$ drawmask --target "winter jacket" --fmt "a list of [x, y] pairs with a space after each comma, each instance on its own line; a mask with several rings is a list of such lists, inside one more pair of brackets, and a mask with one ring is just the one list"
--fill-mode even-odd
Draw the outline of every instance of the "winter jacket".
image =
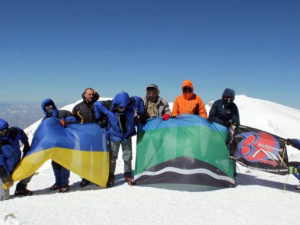
[[[65, 118], [72, 115], [69, 111], [65, 110], [57, 110], [57, 108], [52, 99], [47, 98], [41, 103], [41, 107], [45, 115], [45, 118], [44, 116], [43, 120], [47, 118], [54, 117], [60, 119]], [[52, 104], [53, 106], [53, 110], [51, 112], [47, 112], [45, 108], [46, 104], [47, 106], [48, 104]]]
[[[156, 117], [162, 116], [163, 114], [167, 114], [171, 116], [171, 113], [168, 102], [159, 96], [158, 97], [155, 102], [157, 109], [157, 113]], [[144, 104], [145, 110], [146, 118], [150, 118], [149, 113], [148, 115], [147, 111], [149, 100], [146, 96], [142, 99]]]
[[209, 120], [224, 125], [224, 123], [229, 122], [232, 124], [240, 125], [239, 112], [237, 107], [235, 103], [233, 102], [226, 102], [223, 98], [229, 97], [233, 99], [234, 101], [235, 97], [235, 93], [234, 90], [226, 88], [223, 93], [222, 98], [214, 102], [210, 110], [209, 115]]
[[[25, 154], [28, 152], [30, 148], [27, 135], [25, 134], [23, 130], [17, 127], [10, 127], [12, 128], [8, 128], [8, 131], [5, 137], [0, 136], [0, 167], [4, 168], [8, 175], [11, 175], [12, 172], [19, 162], [21, 158], [20, 142], [24, 144], [23, 153]], [[1, 119], [0, 124], [2, 121]]]
[[[193, 114], [198, 115], [204, 118], [207, 118], [207, 114], [204, 103], [200, 97], [199, 95], [194, 94], [194, 89], [191, 80], [187, 80], [183, 82], [182, 86], [182, 90], [183, 94], [177, 97], [174, 102], [172, 112], [172, 116], [175, 117], [181, 114]], [[192, 92], [188, 93], [183, 93], [183, 88], [187, 86], [192, 89]]]
[[300, 140], [298, 139], [294, 139], [295, 140], [295, 144], [296, 145], [292, 146], [300, 150]]
[[84, 99], [83, 101], [75, 106], [74, 107], [72, 111], [73, 116], [76, 118], [77, 122], [82, 123], [95, 123], [96, 121], [95, 113], [94, 108], [94, 107], [93, 103], [87, 103]]
[[[143, 114], [144, 112], [143, 102], [141, 98], [135, 96], [130, 98], [129, 97], [128, 93], [124, 92], [120, 92], [122, 93], [118, 93], [112, 101], [111, 110], [107, 109], [102, 103], [103, 102], [99, 101], [94, 104], [96, 117], [97, 121], [101, 117], [101, 113], [105, 114], [108, 118], [109, 122], [108, 128], [108, 132], [110, 140], [114, 141], [118, 141], [127, 140], [132, 136], [136, 134], [134, 118], [136, 110], [138, 114]], [[121, 107], [125, 107], [125, 111], [121, 114], [117, 109], [118, 104]]]

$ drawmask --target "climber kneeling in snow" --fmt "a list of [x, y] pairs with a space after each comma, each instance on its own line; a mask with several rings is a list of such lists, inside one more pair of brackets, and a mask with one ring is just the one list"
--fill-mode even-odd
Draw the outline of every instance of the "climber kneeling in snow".
[[[6, 120], [0, 119], [0, 179], [0, 200], [7, 200], [9, 197], [9, 189], [13, 184], [11, 177], [12, 172], [21, 160], [21, 153], [20, 146], [19, 141], [24, 145], [23, 150], [23, 158], [30, 149], [30, 145], [29, 144], [27, 135], [25, 134], [23, 130], [17, 127], [10, 127]], [[19, 182], [16, 187], [15, 194], [16, 196], [21, 195], [21, 196], [32, 195], [32, 191], [28, 190], [27, 186], [32, 176], [24, 179]]]
[[136, 135], [135, 122], [135, 116], [136, 110], [139, 115], [144, 114], [145, 111], [142, 99], [139, 97], [131, 97], [130, 99], [128, 93], [122, 92], [116, 95], [112, 102], [111, 108], [107, 109], [101, 101], [94, 103], [94, 107], [97, 121], [101, 122], [101, 112], [107, 116], [109, 124], [107, 130], [108, 128], [109, 147], [110, 159], [110, 163], [109, 178], [107, 183], [107, 187], [112, 187], [115, 181], [115, 175], [116, 161], [118, 156], [120, 145], [122, 146], [124, 166], [124, 177], [126, 182], [131, 185], [133, 183], [132, 174], [132, 142], [131, 137]]

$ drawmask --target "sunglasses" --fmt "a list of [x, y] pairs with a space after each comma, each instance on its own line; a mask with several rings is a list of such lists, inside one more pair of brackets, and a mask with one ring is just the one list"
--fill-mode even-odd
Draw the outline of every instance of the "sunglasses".
[[188, 93], [192, 92], [192, 89], [189, 87], [184, 87], [183, 90], [183, 92]]
[[49, 111], [53, 110], [54, 106], [52, 105], [48, 105], [46, 106], [45, 107], [46, 111]]
[[147, 87], [147, 91], [156, 91], [156, 88], [154, 87]]
[[6, 128], [2, 130], [1, 129], [0, 134], [1, 136], [5, 136], [8, 131], [8, 129]]
[[126, 108], [124, 107], [122, 107], [118, 106], [117, 108], [119, 112], [124, 112]]
[[232, 102], [233, 102], [233, 98], [229, 97], [224, 97], [223, 99], [224, 101], [229, 103]]

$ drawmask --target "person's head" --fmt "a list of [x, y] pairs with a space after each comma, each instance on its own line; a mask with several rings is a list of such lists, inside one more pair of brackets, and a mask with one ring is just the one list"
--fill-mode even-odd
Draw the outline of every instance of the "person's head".
[[157, 85], [153, 84], [151, 84], [147, 86], [146, 91], [146, 95], [147, 99], [151, 101], [155, 101], [158, 98], [160, 91]]
[[8, 138], [9, 132], [9, 126], [8, 122], [2, 119], [0, 119], [0, 139], [5, 140]]
[[227, 88], [226, 88], [223, 93], [222, 96], [222, 100], [224, 105], [228, 105], [226, 106], [232, 105], [233, 102], [235, 98], [235, 91], [233, 89]]
[[83, 94], [82, 95], [83, 99], [88, 103], [93, 102], [94, 100], [94, 96], [95, 92], [94, 89], [90, 88], [86, 88]]
[[182, 92], [185, 99], [190, 99], [194, 94], [194, 90], [193, 85], [191, 80], [185, 80], [182, 84]]
[[130, 104], [130, 100], [129, 96], [127, 92], [121, 92], [117, 94], [114, 98], [112, 104], [114, 109], [119, 112], [122, 113], [126, 110], [126, 107]]
[[46, 99], [42, 101], [41, 106], [42, 109], [44, 113], [47, 117], [55, 117], [59, 116], [57, 114], [57, 109], [55, 104], [53, 100], [48, 98], [46, 98]]

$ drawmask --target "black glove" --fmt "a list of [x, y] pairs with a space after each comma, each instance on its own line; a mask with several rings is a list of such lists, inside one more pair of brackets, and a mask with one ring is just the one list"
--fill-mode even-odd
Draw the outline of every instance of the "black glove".
[[98, 121], [98, 125], [99, 124], [101, 128], [104, 128], [108, 126], [108, 118], [106, 115], [105, 117], [101, 117]]
[[30, 150], [30, 146], [28, 142], [24, 144], [23, 151], [23, 156], [25, 156]]
[[231, 125], [232, 124], [228, 121], [223, 121], [222, 124], [223, 125], [227, 127], [230, 127]]
[[144, 125], [147, 123], [147, 119], [144, 115], [140, 115], [139, 117], [139, 121]]
[[100, 97], [100, 96], [95, 90], [94, 93], [92, 100], [92, 104], [93, 103], [97, 102]]
[[291, 145], [291, 146], [295, 147], [296, 143], [294, 142], [296, 142], [295, 139], [288, 139], [290, 138], [286, 139], [286, 143], [287, 145]]

